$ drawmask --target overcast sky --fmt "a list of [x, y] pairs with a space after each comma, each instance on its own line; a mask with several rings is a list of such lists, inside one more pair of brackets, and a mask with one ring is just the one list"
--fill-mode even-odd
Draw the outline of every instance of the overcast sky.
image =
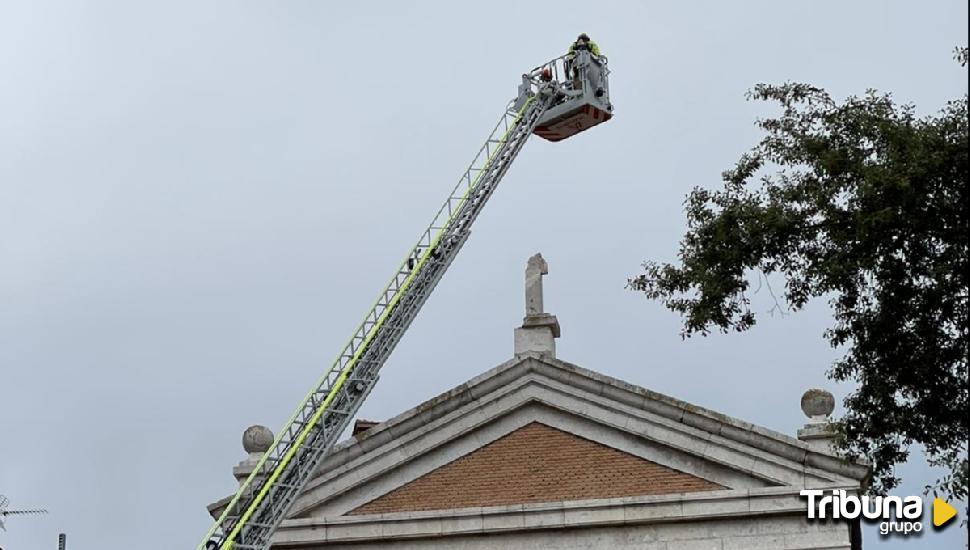
[[[515, 91], [521, 73], [563, 52], [578, 32], [589, 32], [610, 60], [614, 120], [562, 144], [531, 140], [476, 225], [469, 242], [390, 360], [360, 416], [381, 421], [511, 358], [513, 329], [523, 317], [523, 272], [527, 257], [540, 250], [548, 261], [545, 308], [560, 319], [559, 358], [791, 435], [805, 422], [797, 403], [805, 388], [826, 386], [841, 398], [850, 388], [829, 383], [824, 374], [837, 353], [821, 337], [831, 318], [823, 303], [791, 316], [765, 316], [750, 333], [681, 341], [677, 316], [623, 288], [645, 259], [671, 260], [685, 228], [682, 199], [693, 186], [718, 186], [720, 176], [759, 136], [752, 122], [775, 109], [743, 100], [744, 92], [758, 82], [804, 81], [825, 87], [838, 99], [876, 87], [928, 114], [967, 90], [967, 72], [951, 60], [953, 47], [967, 44], [967, 1], [899, 2], [358, 2], [0, 2], [0, 491], [17, 507], [47, 507], [49, 516], [11, 518], [0, 542], [6, 550], [55, 548], [57, 533], [67, 532], [70, 550], [164, 550], [193, 547], [211, 524], [204, 507], [235, 489], [230, 468], [243, 458], [240, 433], [255, 422], [277, 429], [331, 360], [455, 182]], [[963, 548], [967, 532], [954, 526], [945, 533], [892, 543], [867, 530], [866, 548]], [[917, 493], [934, 476], [919, 463], [899, 469], [906, 481], [899, 494]], [[771, 303], [763, 291], [757, 298], [762, 313]]]

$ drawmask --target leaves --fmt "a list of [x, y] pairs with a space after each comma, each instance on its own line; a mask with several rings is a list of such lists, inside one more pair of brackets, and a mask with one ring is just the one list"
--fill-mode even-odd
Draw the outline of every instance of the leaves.
[[[888, 491], [898, 483], [892, 466], [905, 459], [912, 443], [924, 446], [930, 463], [950, 470], [931, 487], [954, 499], [967, 498], [968, 381], [968, 285], [968, 97], [952, 100], [935, 116], [918, 118], [912, 105], [897, 105], [889, 94], [872, 92], [837, 103], [819, 87], [796, 83], [777, 85], [758, 84], [747, 97], [780, 104], [780, 116], [757, 121], [764, 139], [722, 175], [722, 189], [695, 188], [684, 202], [688, 225], [675, 264], [649, 262], [627, 285], [683, 316], [682, 336], [748, 330], [757, 322], [747, 296], [750, 273], [777, 274], [785, 279], [784, 304], [793, 311], [802, 308], [810, 299], [828, 298], [835, 316], [826, 337], [833, 347], [846, 347], [846, 354], [831, 367], [832, 379], [855, 382], [858, 388], [845, 399], [846, 414], [841, 420], [841, 448], [847, 455], [867, 457], [874, 465], [874, 492]], [[966, 47], [954, 52], [960, 64], [967, 64]]]

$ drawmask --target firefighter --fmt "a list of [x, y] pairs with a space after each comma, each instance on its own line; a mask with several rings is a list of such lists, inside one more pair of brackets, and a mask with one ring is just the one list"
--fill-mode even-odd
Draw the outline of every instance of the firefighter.
[[580, 89], [582, 86], [580, 79], [579, 69], [574, 65], [575, 61], [575, 52], [581, 50], [588, 50], [591, 54], [593, 62], [588, 69], [589, 73], [588, 76], [590, 83], [595, 91], [595, 97], [602, 97], [605, 92], [602, 86], [602, 73], [599, 66], [601, 53], [596, 43], [592, 41], [586, 33], [581, 33], [573, 44], [569, 47], [568, 56], [565, 61], [566, 74], [571, 76], [573, 89]]
[[569, 47], [568, 54], [572, 54], [579, 49], [586, 49], [596, 56], [600, 56], [601, 54], [597, 44], [591, 40], [589, 36], [585, 33], [581, 33], [577, 38], [575, 42]]

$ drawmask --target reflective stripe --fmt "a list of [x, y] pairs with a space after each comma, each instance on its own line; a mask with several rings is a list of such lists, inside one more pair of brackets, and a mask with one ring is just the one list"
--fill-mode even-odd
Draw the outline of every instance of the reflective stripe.
[[[246, 510], [236, 523], [221, 546], [221, 550], [232, 550], [238, 535], [305, 440], [311, 429], [315, 426], [346, 381], [350, 373], [381, 327], [407, 290], [419, 270], [427, 261], [472, 191], [477, 188], [477, 183], [507, 139], [509, 134], [521, 121], [525, 111], [534, 100], [534, 95], [524, 103], [517, 113], [514, 121], [498, 141], [499, 145], [489, 157], [470, 186], [466, 190], [456, 207], [449, 216], [447, 223], [441, 228], [413, 269], [370, 330], [364, 341], [338, 376], [331, 390], [287, 451]], [[216, 527], [228, 517], [228, 513], [232, 506], [238, 502], [240, 497], [261, 470], [269, 454], [268, 450], [239, 490], [199, 548], [203, 550], [208, 539], [214, 535]], [[306, 404], [313, 393], [312, 389], [296, 412], [280, 433], [286, 433], [286, 427], [293, 423], [297, 414]], [[280, 440], [280, 435], [274, 443], [274, 449]]]

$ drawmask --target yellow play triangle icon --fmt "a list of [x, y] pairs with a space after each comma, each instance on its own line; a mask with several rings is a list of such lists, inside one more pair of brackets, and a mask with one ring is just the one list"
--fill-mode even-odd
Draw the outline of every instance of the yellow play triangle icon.
[[956, 516], [957, 510], [945, 501], [939, 498], [935, 498], [933, 502], [933, 525], [936, 527], [940, 527]]

